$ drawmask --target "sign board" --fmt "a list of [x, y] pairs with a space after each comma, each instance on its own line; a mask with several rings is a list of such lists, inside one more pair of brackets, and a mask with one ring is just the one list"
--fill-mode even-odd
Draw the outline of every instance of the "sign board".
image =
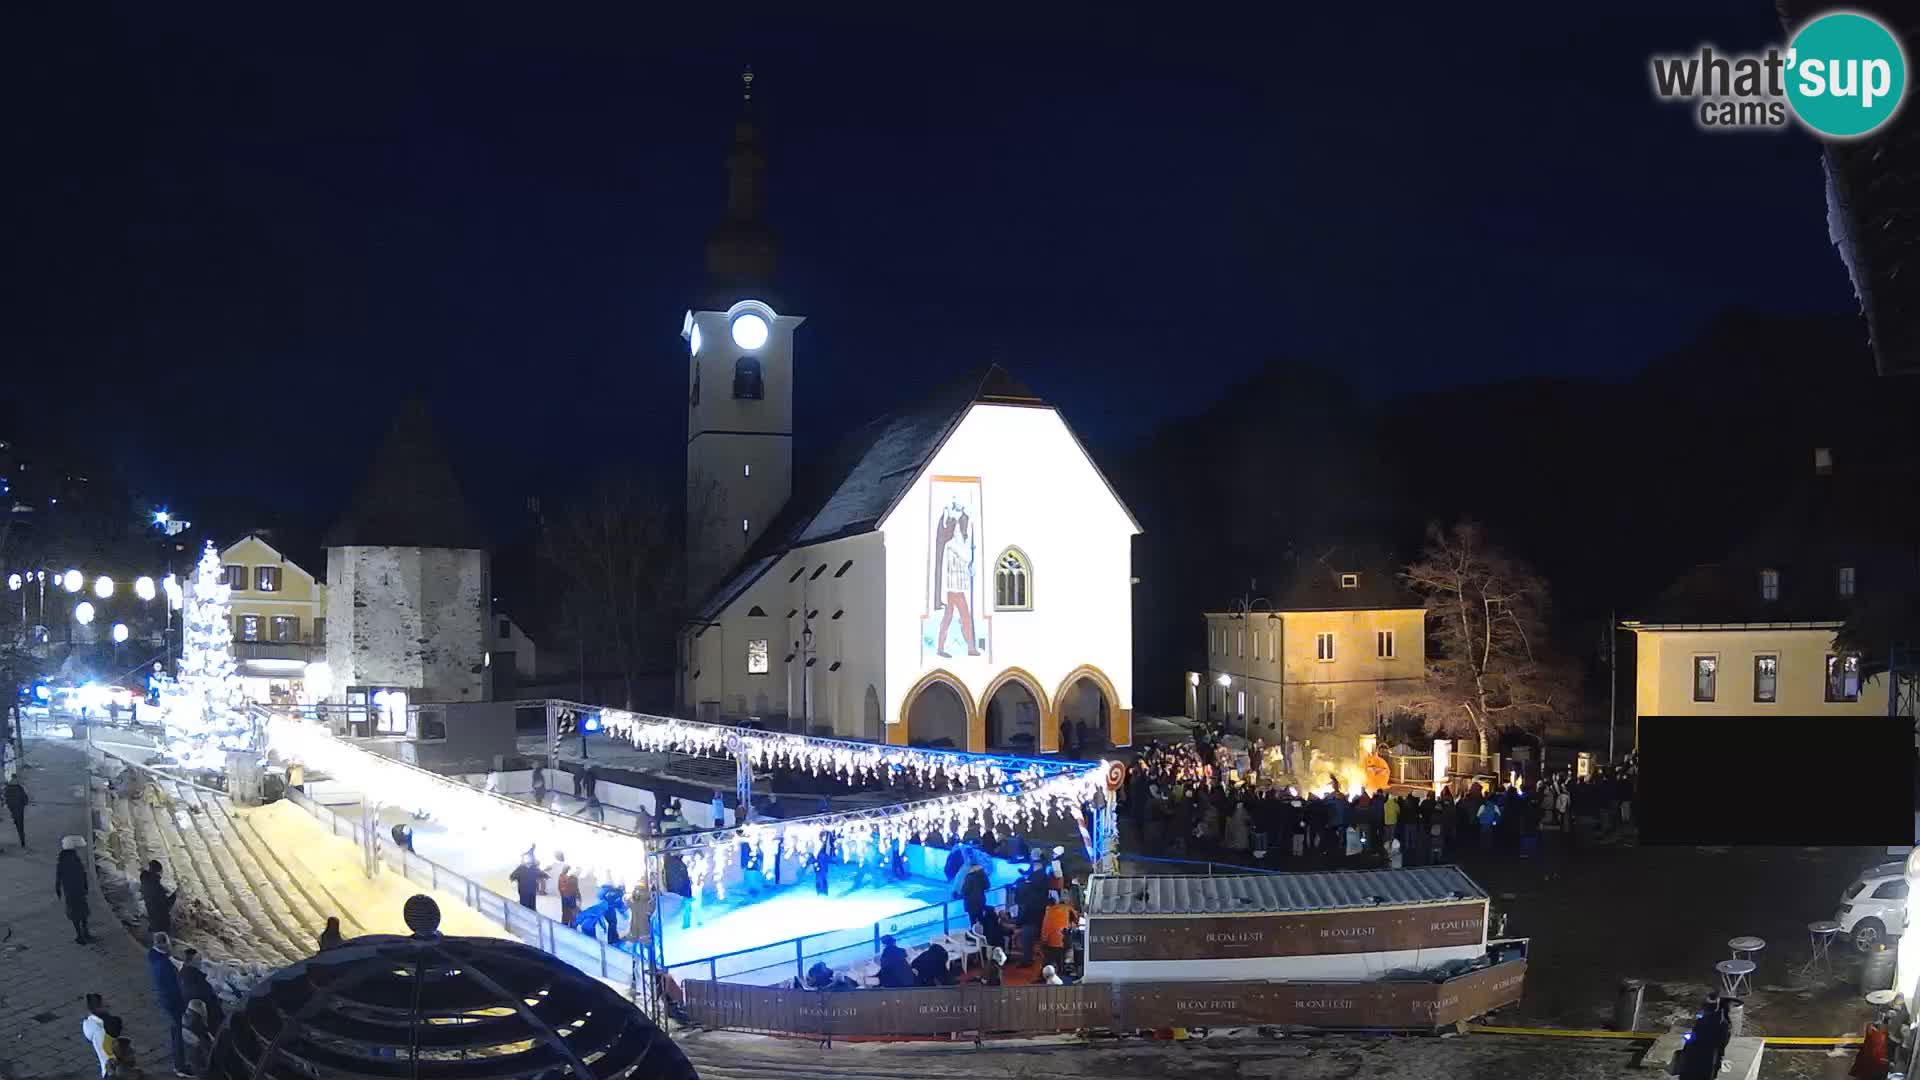
[[1213, 916], [1091, 916], [1088, 920], [1088, 961], [1235, 959], [1361, 953], [1477, 945], [1485, 942], [1487, 902], [1475, 900], [1465, 902], [1301, 913]]

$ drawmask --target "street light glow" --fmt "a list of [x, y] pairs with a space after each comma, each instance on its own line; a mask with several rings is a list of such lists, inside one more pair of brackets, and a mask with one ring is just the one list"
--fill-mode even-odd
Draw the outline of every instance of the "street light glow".
[[93, 588], [94, 594], [101, 599], [108, 599], [113, 595], [114, 583], [110, 577], [103, 575], [95, 580]]
[[9, 575], [8, 580], [8, 586], [11, 591], [19, 591], [22, 586], [22, 578], [20, 574], [16, 572]]
[[76, 569], [70, 569], [61, 575], [60, 582], [61, 586], [71, 593], [78, 593], [84, 585], [83, 575]]
[[115, 623], [112, 628], [112, 637], [115, 643], [123, 643], [128, 639], [129, 633], [128, 627], [123, 623]]
[[153, 523], [157, 525], [164, 525], [170, 521], [170, 515], [165, 509], [157, 510], [153, 514]]
[[95, 610], [93, 605], [86, 601], [82, 601], [74, 608], [74, 619], [82, 625], [88, 625], [93, 621]]
[[137, 597], [143, 601], [152, 601], [156, 595], [156, 586], [153, 578], [149, 576], [141, 576], [134, 582], [134, 590]]
[[1223, 673], [1216, 678], [1219, 686], [1226, 687], [1231, 684], [1231, 677], [1227, 674]]

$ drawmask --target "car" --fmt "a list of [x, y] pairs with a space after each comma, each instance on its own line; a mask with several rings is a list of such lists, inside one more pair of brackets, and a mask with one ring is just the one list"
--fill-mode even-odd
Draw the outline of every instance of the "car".
[[1882, 863], [1863, 872], [1846, 889], [1835, 917], [1841, 932], [1849, 937], [1857, 949], [1865, 952], [1901, 934], [1905, 928], [1909, 885], [1905, 875], [1905, 860]]

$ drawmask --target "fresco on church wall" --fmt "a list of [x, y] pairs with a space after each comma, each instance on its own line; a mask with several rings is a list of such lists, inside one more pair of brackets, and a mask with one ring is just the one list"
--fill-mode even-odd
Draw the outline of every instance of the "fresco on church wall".
[[921, 666], [949, 666], [971, 658], [990, 663], [990, 605], [991, 568], [988, 564], [982, 485], [978, 477], [935, 476], [931, 481], [929, 491], [925, 602], [921, 619]]

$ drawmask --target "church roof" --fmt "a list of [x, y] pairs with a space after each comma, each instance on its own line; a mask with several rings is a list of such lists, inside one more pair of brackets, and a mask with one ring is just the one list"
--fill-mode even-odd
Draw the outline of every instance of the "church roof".
[[1052, 408], [996, 363], [943, 385], [913, 406], [876, 419], [848, 436], [834, 450], [797, 477], [792, 497], [735, 569], [711, 595], [695, 616], [702, 622], [713, 619], [790, 550], [872, 531], [906, 492], [975, 403], [1005, 404]]
[[461, 493], [449, 459], [424, 401], [415, 398], [403, 407], [376, 456], [349, 512], [325, 536], [326, 547], [369, 546], [474, 549], [488, 546]]

